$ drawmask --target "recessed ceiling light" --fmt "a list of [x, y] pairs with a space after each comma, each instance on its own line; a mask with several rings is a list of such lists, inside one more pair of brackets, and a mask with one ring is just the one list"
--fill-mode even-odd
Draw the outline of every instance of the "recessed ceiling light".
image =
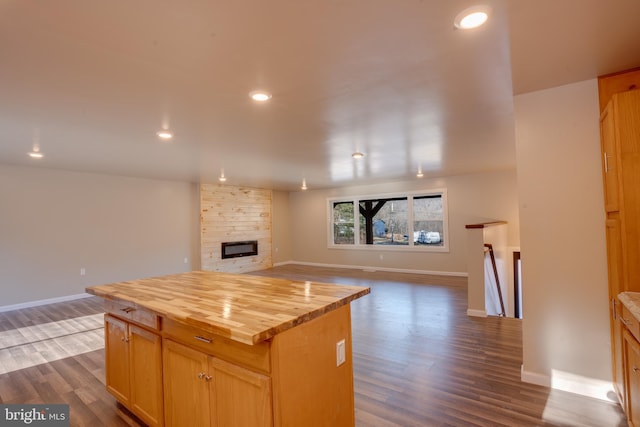
[[308, 188], [306, 183], [306, 179], [303, 178], [302, 183], [301, 189], [303, 190], [307, 190]]
[[27, 153], [31, 158], [43, 158], [43, 154], [44, 153], [40, 152], [40, 148], [38, 144], [34, 144], [33, 149], [32, 151]]
[[270, 93], [263, 91], [251, 91], [249, 95], [253, 100], [261, 102], [264, 102], [270, 99], [271, 99], [272, 95]]
[[459, 13], [454, 20], [454, 24], [456, 28], [463, 29], [469, 29], [476, 28], [484, 24], [488, 20], [490, 8], [488, 6], [480, 5], [468, 8]]
[[166, 129], [162, 129], [164, 130], [161, 130], [156, 133], [158, 137], [164, 140], [168, 140], [173, 138], [173, 133], [170, 131]]
[[352, 155], [353, 158], [355, 159], [359, 159], [364, 157], [364, 154], [361, 152], [354, 152]]

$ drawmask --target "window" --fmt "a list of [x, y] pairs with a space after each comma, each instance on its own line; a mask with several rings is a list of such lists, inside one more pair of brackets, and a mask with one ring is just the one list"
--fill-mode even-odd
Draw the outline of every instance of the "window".
[[432, 251], [448, 251], [448, 243], [446, 190], [436, 190], [405, 194], [393, 194], [336, 199], [328, 199], [329, 209], [331, 213], [329, 247], [354, 248], [364, 249], [374, 247], [380, 248], [385, 247]]
[[408, 227], [408, 200], [406, 196], [403, 198], [387, 198], [359, 200], [360, 229], [360, 242], [365, 244], [386, 245], [408, 245], [409, 240]]
[[354, 202], [351, 201], [347, 202], [337, 202], [333, 203], [333, 243], [338, 245], [343, 244], [354, 244], [355, 231], [354, 226]]

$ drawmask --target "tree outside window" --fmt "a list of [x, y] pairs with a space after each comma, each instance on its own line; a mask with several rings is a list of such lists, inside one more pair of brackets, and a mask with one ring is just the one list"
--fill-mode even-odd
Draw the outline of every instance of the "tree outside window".
[[349, 244], [353, 245], [355, 243], [354, 236], [355, 238], [354, 221], [354, 202], [351, 201], [347, 202], [337, 202], [333, 203], [333, 240], [334, 244]]
[[409, 245], [408, 224], [408, 208], [407, 197], [402, 198], [392, 198], [359, 200], [360, 225], [360, 243], [379, 245]]

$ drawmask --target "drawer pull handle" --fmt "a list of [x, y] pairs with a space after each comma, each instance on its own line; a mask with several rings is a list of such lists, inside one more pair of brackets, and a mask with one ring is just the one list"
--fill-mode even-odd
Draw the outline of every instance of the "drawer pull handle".
[[639, 368], [635, 366], [633, 368], [633, 372], [635, 373], [639, 373], [637, 372], [640, 371], [640, 368]]
[[125, 307], [127, 308], [123, 308], [120, 310], [128, 314], [128, 313], [132, 313], [130, 312], [135, 311], [135, 308], [131, 307]]
[[195, 339], [202, 342], [209, 344], [210, 344], [214, 341], [213, 340], [202, 336], [197, 336], [197, 335], [193, 337]]

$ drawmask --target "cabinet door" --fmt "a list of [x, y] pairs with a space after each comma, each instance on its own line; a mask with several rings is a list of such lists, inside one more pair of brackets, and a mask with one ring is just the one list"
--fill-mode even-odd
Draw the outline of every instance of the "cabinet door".
[[161, 337], [135, 325], [129, 324], [130, 383], [131, 397], [131, 409], [150, 426], [163, 426], [163, 421], [162, 364]]
[[613, 100], [607, 106], [603, 112], [600, 121], [602, 153], [602, 163], [604, 183], [605, 207], [606, 212], [618, 211], [619, 209], [618, 165], [618, 153], [616, 135], [616, 127], [614, 110], [615, 106]]
[[179, 427], [187, 426], [192, 427], [199, 427], [210, 426], [209, 388], [207, 356], [198, 351], [166, 339], [163, 343], [164, 395], [165, 425]]
[[213, 378], [211, 385], [212, 426], [217, 427], [269, 427], [273, 426], [271, 391], [271, 382], [269, 377], [215, 358], [209, 358], [209, 371]]
[[633, 90], [615, 95], [613, 100], [615, 105], [617, 146], [619, 151], [619, 171], [618, 178], [622, 191], [620, 195], [620, 208], [623, 267], [625, 290], [630, 291], [640, 291], [640, 153], [640, 90]]
[[625, 362], [628, 388], [627, 401], [627, 416], [631, 427], [640, 426], [640, 345], [632, 335], [625, 329], [624, 334]]
[[127, 328], [127, 323], [109, 315], [105, 315], [105, 356], [106, 378], [106, 388], [114, 397], [125, 405], [129, 405], [130, 401], [129, 360], [129, 352]]
[[610, 315], [611, 337], [612, 364], [614, 381], [613, 384], [621, 405], [625, 407], [626, 395], [625, 397], [622, 342], [622, 325], [619, 318], [621, 307], [617, 297], [618, 294], [624, 291], [622, 280], [622, 263], [620, 229], [620, 223], [617, 212], [613, 213], [609, 213], [606, 223], [606, 235], [608, 266], [609, 299]]

